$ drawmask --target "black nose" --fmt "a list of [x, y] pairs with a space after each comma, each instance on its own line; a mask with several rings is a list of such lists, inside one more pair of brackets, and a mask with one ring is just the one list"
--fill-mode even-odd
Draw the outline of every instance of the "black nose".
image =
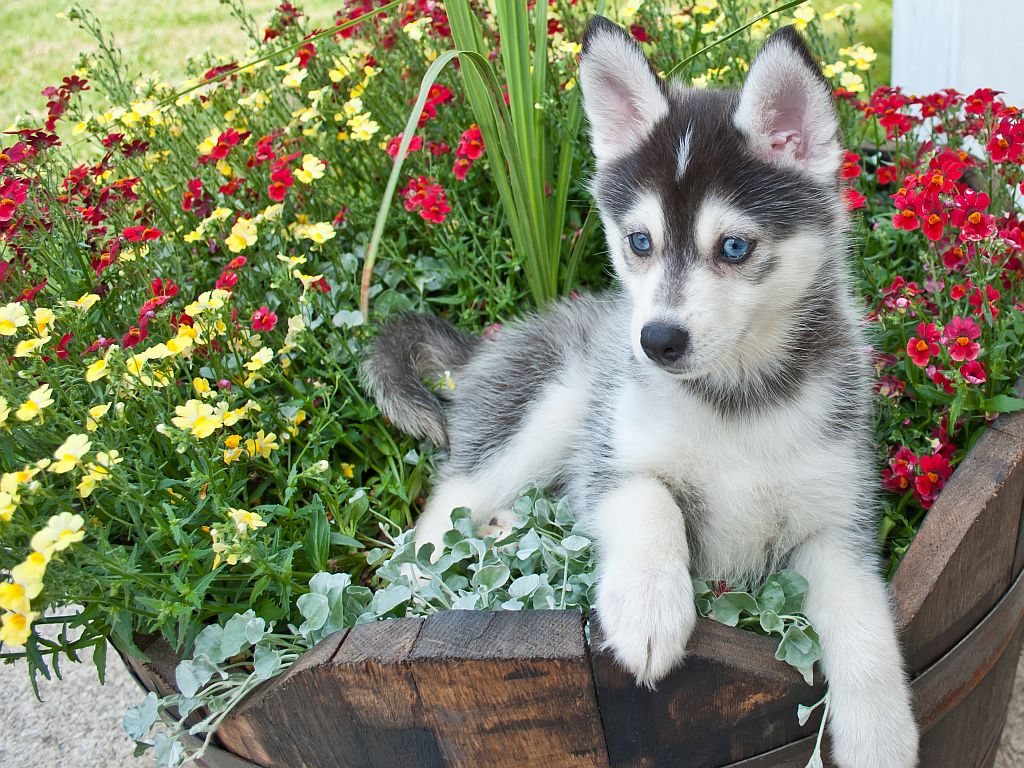
[[678, 360], [687, 352], [689, 345], [689, 335], [687, 331], [677, 326], [659, 323], [646, 324], [642, 329], [640, 338], [641, 346], [647, 356], [652, 360], [663, 365], [668, 365]]

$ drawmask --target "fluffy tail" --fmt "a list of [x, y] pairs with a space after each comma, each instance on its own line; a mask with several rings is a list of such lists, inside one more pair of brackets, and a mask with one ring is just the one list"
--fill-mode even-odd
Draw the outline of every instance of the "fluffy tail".
[[439, 400], [423, 383], [423, 377], [438, 377], [463, 365], [470, 359], [479, 341], [439, 318], [431, 315], [409, 313], [388, 321], [379, 332], [361, 372], [364, 385], [382, 413], [403, 432], [419, 438], [428, 438], [437, 446], [447, 449], [448, 439], [443, 412]]

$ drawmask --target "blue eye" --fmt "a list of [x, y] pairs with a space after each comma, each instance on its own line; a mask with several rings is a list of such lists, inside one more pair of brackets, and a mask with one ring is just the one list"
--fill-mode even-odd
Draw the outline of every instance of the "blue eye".
[[650, 240], [647, 234], [640, 232], [636, 232], [629, 235], [628, 239], [631, 248], [636, 255], [641, 256], [646, 256], [650, 254], [652, 247]]
[[721, 246], [721, 254], [725, 260], [738, 263], [744, 260], [749, 254], [752, 248], [751, 243], [741, 237], [731, 236], [724, 239]]

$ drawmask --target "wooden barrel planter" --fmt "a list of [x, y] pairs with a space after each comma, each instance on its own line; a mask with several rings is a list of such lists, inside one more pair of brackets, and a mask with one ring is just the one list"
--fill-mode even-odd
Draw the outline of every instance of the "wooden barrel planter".
[[[592, 643], [586, 642], [582, 615], [567, 611], [480, 612], [456, 611], [421, 619], [399, 619], [356, 627], [329, 637], [283, 674], [254, 692], [219, 728], [219, 748], [208, 753], [205, 763], [214, 768], [424, 768], [645, 766], [658, 767], [803, 768], [811, 752], [819, 715], [801, 728], [796, 719], [796, 705], [817, 701], [823, 688], [809, 688], [794, 670], [774, 658], [776, 641], [701, 619], [686, 663], [653, 692], [637, 688], [600, 647], [600, 625], [592, 626]], [[921, 768], [983, 768], [994, 763], [1024, 635], [1024, 524], [1024, 414], [1000, 417], [979, 439], [938, 498], [892, 580], [892, 589], [913, 682], [916, 714], [922, 730]], [[172, 690], [174, 657], [160, 640], [146, 648], [150, 662], [127, 661], [145, 687], [166, 694]]]

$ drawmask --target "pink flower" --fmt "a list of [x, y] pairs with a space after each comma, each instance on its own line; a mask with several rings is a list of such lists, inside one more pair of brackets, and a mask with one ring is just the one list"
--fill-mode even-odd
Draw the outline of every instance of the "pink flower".
[[960, 367], [959, 370], [965, 381], [970, 384], [977, 385], [984, 384], [987, 380], [984, 367], [978, 360], [971, 360]]
[[946, 345], [952, 360], [959, 362], [976, 360], [982, 347], [976, 341], [981, 335], [981, 330], [979, 326], [973, 319], [957, 316], [952, 318], [943, 331], [942, 340]]
[[926, 367], [931, 357], [937, 355], [940, 348], [938, 344], [940, 337], [940, 331], [934, 323], [922, 323], [917, 324], [917, 336], [909, 339], [906, 349], [907, 353], [915, 364], [921, 367]]
[[254, 311], [251, 321], [252, 329], [258, 331], [272, 331], [278, 320], [277, 316], [274, 312], [270, 311], [268, 306], [264, 305]]

